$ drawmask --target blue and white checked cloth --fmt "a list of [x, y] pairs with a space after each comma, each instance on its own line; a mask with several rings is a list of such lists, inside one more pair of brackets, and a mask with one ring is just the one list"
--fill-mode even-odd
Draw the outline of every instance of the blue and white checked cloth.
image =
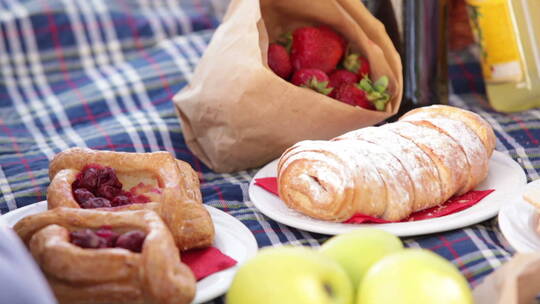
[[[328, 236], [310, 233], [285, 226], [269, 219], [257, 211], [247, 196], [248, 184], [256, 169], [230, 174], [215, 174], [192, 155], [185, 144], [171, 99], [186, 83], [210, 39], [225, 6], [224, 0], [120, 0], [116, 1], [94, 0], [0, 0], [0, 211], [4, 213], [45, 199], [48, 182], [48, 162], [57, 153], [72, 146], [135, 152], [166, 150], [191, 164], [201, 175], [201, 187], [205, 203], [218, 208], [240, 219], [255, 235], [260, 247], [281, 243], [317, 246]], [[513, 114], [499, 114], [488, 109], [479, 66], [469, 53], [451, 55], [450, 75], [453, 85], [452, 104], [475, 111], [491, 123], [498, 138], [497, 149], [507, 153], [519, 162], [526, 172], [529, 181], [540, 177], [540, 111], [534, 110]], [[403, 239], [408, 246], [428, 248], [452, 261], [474, 286], [486, 275], [510, 258], [513, 252], [500, 233], [495, 219], [466, 228], [443, 233]], [[217, 298], [214, 303], [223, 303], [222, 298]]]

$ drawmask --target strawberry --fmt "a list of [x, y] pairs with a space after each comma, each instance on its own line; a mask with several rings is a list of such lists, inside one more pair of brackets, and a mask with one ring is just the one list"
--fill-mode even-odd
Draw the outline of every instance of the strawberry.
[[339, 42], [341, 45], [344, 51], [346, 50], [347, 44], [346, 40], [340, 35], [331, 28], [328, 26], [324, 25], [320, 25], [316, 27], [322, 32], [330, 39], [332, 39]]
[[370, 70], [370, 65], [366, 57], [360, 56], [361, 55], [354, 53], [352, 53], [348, 55], [344, 58], [343, 65], [347, 70], [357, 74], [360, 78], [362, 78], [369, 75], [371, 71]]
[[356, 74], [349, 71], [348, 70], [338, 69], [329, 74], [329, 87], [335, 88], [339, 88], [342, 84], [347, 83], [356, 83], [360, 80]]
[[293, 33], [293, 39], [291, 49], [291, 59], [293, 67], [297, 70], [308, 68], [315, 68], [327, 73], [335, 69], [337, 65], [340, 61], [345, 51], [345, 41], [341, 36], [331, 29], [325, 26], [316, 27], [308, 26], [296, 29]]
[[312, 89], [327, 96], [333, 89], [328, 87], [329, 79], [327, 75], [323, 71], [316, 69], [300, 69], [294, 73], [292, 77], [291, 82], [295, 85]]
[[290, 57], [285, 47], [279, 44], [275, 43], [270, 43], [268, 50], [268, 64], [271, 69], [280, 77], [287, 80], [292, 72], [292, 67]]
[[376, 109], [370, 101], [369, 101], [365, 92], [357, 87], [355, 83], [345, 83], [340, 86], [337, 90], [335, 94], [335, 99], [339, 100], [345, 103], [355, 106], [359, 106], [366, 109], [372, 110]]
[[390, 99], [390, 95], [388, 92], [389, 80], [387, 76], [383, 76], [373, 83], [369, 78], [370, 77], [365, 77], [359, 82], [358, 87], [365, 92], [367, 98], [373, 105], [376, 109], [380, 111], [384, 111], [388, 102]]

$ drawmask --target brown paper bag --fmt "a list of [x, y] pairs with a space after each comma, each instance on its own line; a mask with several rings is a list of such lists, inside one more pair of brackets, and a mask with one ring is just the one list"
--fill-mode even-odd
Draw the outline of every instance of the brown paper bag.
[[484, 279], [484, 281], [473, 290], [474, 299], [476, 304], [528, 304], [535, 303], [534, 299], [540, 292], [540, 253], [532, 253], [530, 254], [516, 254], [513, 258]]
[[[223, 22], [216, 31], [189, 84], [173, 98], [180, 118], [185, 139], [191, 151], [209, 167], [218, 172], [228, 172], [260, 166], [278, 157], [288, 147], [301, 140], [310, 139], [329, 139], [348, 131], [375, 124], [396, 113], [400, 104], [402, 92], [402, 68], [399, 56], [381, 23], [372, 16], [359, 0], [327, 0], [323, 1], [301, 0], [232, 0]], [[348, 105], [308, 89], [295, 86], [275, 75], [267, 66], [267, 50], [269, 42], [277, 40], [278, 36], [301, 26], [326, 24], [342, 34], [356, 50], [368, 57], [374, 80], [385, 74], [390, 79], [389, 92], [392, 96], [385, 112], [370, 111]]]

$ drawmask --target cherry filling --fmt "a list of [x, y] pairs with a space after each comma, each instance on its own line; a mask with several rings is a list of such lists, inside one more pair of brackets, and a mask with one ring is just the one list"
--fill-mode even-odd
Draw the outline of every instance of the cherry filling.
[[89, 190], [94, 192], [96, 188], [99, 180], [99, 172], [101, 168], [99, 167], [85, 167], [77, 179], [78, 185], [80, 188], [84, 188]]
[[104, 167], [100, 172], [99, 176], [96, 190], [95, 195], [105, 198], [109, 200], [112, 200], [122, 192], [122, 185], [118, 179], [113, 169], [108, 167]]
[[121, 235], [116, 239], [115, 246], [116, 247], [124, 248], [134, 252], [140, 252], [142, 251], [142, 247], [146, 234], [145, 236], [144, 232], [137, 230], [133, 230], [135, 231], [130, 231], [125, 233]]
[[95, 198], [94, 194], [88, 190], [84, 188], [81, 188], [73, 190], [73, 193], [76, 200], [79, 204], [82, 204], [86, 202], [91, 199]]
[[105, 167], [95, 164], [91, 164], [84, 167], [75, 180], [72, 185], [73, 195], [75, 199], [81, 207], [86, 209], [91, 208], [97, 208], [114, 207], [137, 203], [149, 202], [148, 198], [141, 195], [135, 196], [128, 192], [122, 190], [122, 184], [118, 179], [114, 169], [109, 167]]
[[70, 242], [73, 244], [82, 248], [96, 249], [105, 248], [123, 248], [136, 253], [140, 253], [146, 236], [145, 233], [139, 230], [133, 230], [120, 234], [114, 231], [109, 227], [103, 227], [95, 231], [90, 229], [85, 229], [74, 231], [70, 233]]
[[94, 234], [105, 241], [106, 247], [104, 248], [110, 248], [115, 247], [116, 240], [118, 239], [119, 235], [118, 233], [113, 231], [110, 227], [103, 227], [98, 230], [94, 232]]
[[135, 203], [130, 200], [130, 198], [125, 195], [117, 195], [112, 201], [112, 205], [115, 206], [120, 206], [129, 204], [134, 203]]
[[73, 244], [83, 248], [106, 248], [107, 243], [105, 239], [98, 236], [95, 232], [90, 229], [85, 229], [81, 230], [70, 232], [70, 239]]

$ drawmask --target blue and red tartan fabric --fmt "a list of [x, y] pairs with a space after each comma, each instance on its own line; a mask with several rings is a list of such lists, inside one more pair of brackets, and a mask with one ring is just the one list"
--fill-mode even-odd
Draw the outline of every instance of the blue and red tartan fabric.
[[[57, 153], [71, 146], [138, 152], [161, 150], [171, 151], [178, 158], [189, 162], [201, 175], [201, 186], [205, 203], [230, 213], [250, 228], [261, 247], [281, 243], [316, 247], [328, 237], [291, 228], [271, 220], [258, 212], [249, 199], [247, 192], [249, 182], [256, 170], [243, 171], [232, 174], [218, 174], [211, 171], [192, 155], [185, 144], [171, 99], [186, 83], [210, 39], [224, 7], [224, 0], [114, 0], [32, 0], [0, 0], [0, 211], [4, 213], [45, 199], [48, 182], [48, 162]], [[497, 149], [515, 158], [526, 171], [529, 181], [540, 177], [540, 110], [511, 114], [499, 114], [488, 109], [478, 64], [468, 52], [452, 54], [450, 71], [453, 87], [451, 104], [477, 112], [492, 124], [498, 138]], [[486, 275], [510, 258], [513, 252], [500, 233], [496, 220], [493, 219], [464, 229], [404, 239], [407, 246], [428, 248], [452, 261], [474, 286]], [[217, 298], [214, 303], [223, 303], [222, 298]]]

